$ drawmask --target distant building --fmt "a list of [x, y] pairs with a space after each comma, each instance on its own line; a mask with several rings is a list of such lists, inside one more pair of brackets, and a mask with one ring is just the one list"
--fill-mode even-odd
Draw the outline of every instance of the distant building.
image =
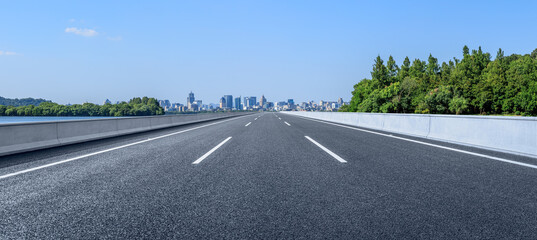
[[253, 109], [256, 105], [257, 101], [256, 103], [256, 97], [252, 96], [250, 97], [244, 97], [244, 108], [247, 109]]
[[244, 97], [244, 102], [243, 103], [244, 109], [248, 109], [249, 107], [249, 97]]
[[187, 110], [192, 111], [198, 111], [199, 109], [198, 104], [197, 106], [196, 102], [194, 102], [190, 104], [190, 108]]
[[344, 103], [342, 99], [343, 98], [339, 98], [337, 102], [339, 106], [342, 106]]
[[260, 108], [264, 108], [265, 106], [266, 101], [267, 101], [265, 97], [264, 96], [263, 94], [260, 99], [259, 106], [260, 104]]
[[209, 105], [210, 110], [211, 109], [215, 109], [219, 108], [219, 104], [211, 103]]
[[288, 99], [288, 101], [287, 102], [290, 107], [293, 106], [294, 106], [294, 100], [292, 99]]
[[189, 110], [190, 108], [190, 110], [194, 108], [192, 108], [192, 104], [193, 104], [195, 100], [194, 93], [192, 93], [192, 90], [189, 94], [189, 96], [187, 98], [187, 106]]
[[253, 108], [256, 106], [257, 102], [257, 101], [255, 96], [251, 96], [249, 99], [249, 105]]
[[225, 108], [230, 109], [234, 108], [233, 107], [233, 96], [231, 95], [224, 95], [224, 96], [226, 103]]
[[188, 111], [200, 111], [202, 107], [202, 100], [196, 100], [192, 102], [188, 108]]
[[159, 100], [158, 102], [161, 107], [165, 109], [173, 108], [172, 107], [172, 105], [169, 100]]
[[241, 97], [237, 97], [236, 99], [235, 97], [235, 106], [234, 106], [236, 110], [242, 110]]
[[226, 103], [226, 98], [224, 97], [223, 96], [220, 100], [220, 105], [218, 106], [222, 109], [226, 108], [227, 104]]
[[109, 104], [111, 104], [111, 101], [108, 99], [107, 99], [104, 101], [104, 105]]

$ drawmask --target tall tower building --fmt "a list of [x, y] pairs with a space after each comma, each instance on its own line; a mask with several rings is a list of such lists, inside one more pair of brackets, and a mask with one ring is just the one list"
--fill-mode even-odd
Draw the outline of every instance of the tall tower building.
[[226, 98], [224, 97], [223, 96], [220, 100], [220, 105], [218, 106], [222, 109], [226, 108], [227, 104], [226, 103]]
[[224, 95], [225, 101], [226, 101], [226, 105], [225, 107], [229, 109], [232, 109], [233, 107], [233, 96], [231, 95]]
[[243, 104], [245, 108], [247, 108], [251, 107], [249, 104], [249, 97], [244, 97], [244, 101]]
[[192, 104], [195, 100], [194, 93], [192, 93], [192, 90], [189, 94], [189, 96], [187, 98], [187, 105], [188, 109], [192, 109]]
[[241, 97], [236, 97], [234, 101], [235, 105], [234, 105], [236, 110], [242, 110], [241, 99]]
[[259, 101], [260, 108], [264, 108], [264, 106], [267, 100], [266, 99], [263, 94], [261, 98], [260, 99], [260, 103]]
[[254, 108], [257, 102], [256, 99], [256, 97], [252, 96], [248, 98], [249, 104], [250, 107]]

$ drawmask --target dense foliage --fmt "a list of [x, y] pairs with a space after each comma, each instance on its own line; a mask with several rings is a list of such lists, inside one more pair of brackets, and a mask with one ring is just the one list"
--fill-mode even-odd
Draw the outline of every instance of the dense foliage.
[[6, 106], [0, 105], [0, 116], [135, 116], [158, 115], [164, 114], [164, 110], [159, 105], [157, 100], [153, 98], [149, 98], [145, 97], [141, 98], [137, 97], [132, 99], [128, 102], [123, 102], [116, 104], [110, 104], [98, 105], [90, 103], [67, 105], [62, 105], [50, 102], [44, 102], [36, 106], [32, 105], [15, 107], [11, 106]]
[[495, 58], [492, 62], [490, 53], [484, 53], [481, 49], [469, 51], [468, 47], [464, 46], [462, 60], [455, 58], [446, 63], [439, 64], [437, 59], [430, 55], [427, 62], [416, 59], [411, 63], [407, 56], [400, 68], [391, 55], [386, 63], [378, 56], [375, 61], [371, 75], [372, 79], [364, 79], [354, 86], [353, 96], [349, 106], [344, 107], [340, 111], [363, 112], [407, 113], [456, 114], [494, 114], [537, 115], [537, 48], [530, 54], [505, 56], [503, 51], [499, 49]]
[[43, 99], [26, 98], [18, 99], [12, 99], [8, 98], [0, 97], [0, 105], [11, 106], [16, 106], [14, 107], [22, 106], [26, 106], [31, 105], [38, 106], [40, 103], [45, 102], [50, 102], [50, 101]]

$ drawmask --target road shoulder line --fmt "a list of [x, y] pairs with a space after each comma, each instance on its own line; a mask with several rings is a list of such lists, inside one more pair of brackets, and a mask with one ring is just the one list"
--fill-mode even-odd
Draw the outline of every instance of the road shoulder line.
[[457, 152], [475, 156], [486, 158], [502, 162], [509, 163], [530, 168], [537, 169], [537, 165], [535, 165], [519, 162], [512, 160], [501, 158], [479, 153], [467, 151], [435, 144], [420, 141], [402, 137], [382, 133], [363, 129], [356, 127], [347, 126], [335, 123], [328, 122], [309, 118], [299, 116], [295, 116], [297, 117], [312, 121], [314, 121], [327, 124], [346, 128], [364, 132], [378, 135], [397, 139], [401, 140], [420, 144], [429, 146], [443, 149]]

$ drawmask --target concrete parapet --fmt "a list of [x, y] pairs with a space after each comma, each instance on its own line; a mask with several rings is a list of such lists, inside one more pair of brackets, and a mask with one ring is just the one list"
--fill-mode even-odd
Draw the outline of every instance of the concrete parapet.
[[94, 140], [129, 134], [170, 127], [237, 116], [249, 114], [252, 113], [241, 113], [216, 113], [196, 114], [132, 117], [101, 119], [60, 121], [50, 122], [15, 123], [5, 124], [0, 124], [0, 156], [28, 151], [53, 147]]

